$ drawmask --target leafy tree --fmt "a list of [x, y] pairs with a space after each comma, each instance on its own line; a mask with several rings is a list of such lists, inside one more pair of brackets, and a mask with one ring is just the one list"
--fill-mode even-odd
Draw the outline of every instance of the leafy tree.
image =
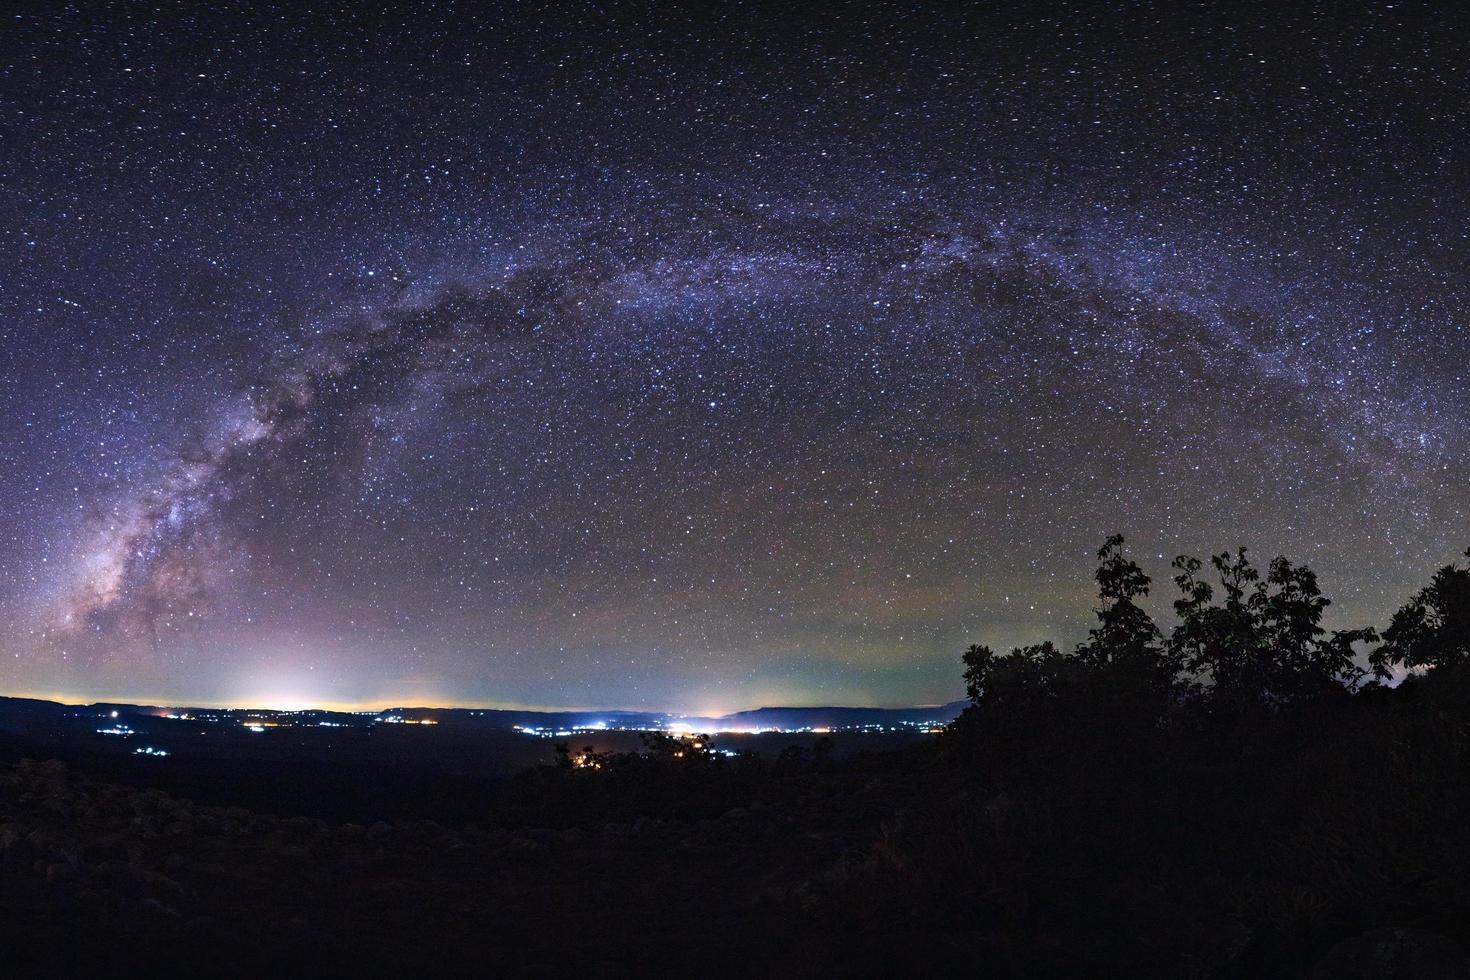
[[1174, 561], [1175, 582], [1183, 595], [1172, 604], [1179, 619], [1168, 644], [1179, 666], [1212, 683], [1212, 698], [1219, 703], [1292, 700], [1330, 689], [1332, 685], [1354, 684], [1363, 676], [1354, 659], [1354, 645], [1377, 636], [1371, 629], [1342, 631], [1327, 635], [1320, 620], [1330, 601], [1322, 595], [1314, 572], [1281, 556], [1271, 561], [1264, 579], [1241, 548], [1234, 553], [1223, 552], [1210, 558], [1223, 600], [1217, 604], [1215, 587], [1200, 577], [1204, 564], [1197, 558], [1182, 555]]
[[1150, 580], [1140, 567], [1122, 554], [1123, 536], [1110, 536], [1098, 553], [1100, 563], [1096, 575], [1099, 592], [1098, 623], [1073, 656], [1066, 656], [1050, 641], [1014, 649], [1001, 657], [985, 645], [971, 645], [964, 654], [966, 691], [973, 705], [984, 710], [988, 729], [1038, 723], [1067, 703], [1077, 709], [1100, 699], [1144, 717], [1152, 717], [1158, 706], [1158, 696], [1173, 689], [1178, 671], [1162, 641], [1162, 634], [1138, 602], [1149, 594]]
[[1382, 636], [1383, 643], [1371, 654], [1370, 663], [1375, 674], [1382, 678], [1390, 676], [1393, 667], [1442, 669], [1461, 665], [1470, 660], [1470, 569], [1451, 563], [1435, 572], [1430, 584], [1413, 596], [1407, 604], [1396, 612]]
[[973, 645], [964, 653], [966, 689], [971, 701], [976, 707], [1013, 709], [1020, 705], [1052, 698], [1059, 693], [1059, 678], [1066, 659], [1050, 641], [1039, 644], [1015, 648], [1007, 655], [997, 655], [987, 646]]
[[1243, 547], [1233, 555], [1226, 551], [1211, 557], [1224, 602], [1215, 604], [1215, 588], [1199, 577], [1203, 564], [1196, 558], [1181, 555], [1172, 563], [1177, 572], [1174, 581], [1184, 595], [1173, 604], [1180, 621], [1171, 637], [1170, 644], [1178, 663], [1196, 676], [1210, 678], [1217, 696], [1256, 696], [1262, 687], [1257, 666], [1259, 640], [1249, 597], [1259, 579], [1259, 574], [1249, 561]]
[[1115, 534], [1107, 538], [1098, 554], [1099, 566], [1095, 574], [1100, 603], [1096, 611], [1098, 622], [1075, 653], [1079, 665], [1094, 671], [1109, 671], [1114, 677], [1126, 677], [1122, 684], [1137, 688], [1137, 694], [1148, 688], [1167, 691], [1177, 684], [1180, 666], [1155, 623], [1139, 603], [1149, 595], [1151, 580], [1142, 568], [1123, 554], [1124, 536]]
[[990, 687], [996, 656], [990, 647], [983, 645], [971, 645], [961, 657], [965, 667], [964, 678], [967, 696], [973, 705], [978, 707]]
[[1049, 640], [1038, 644], [1016, 648], [1008, 655], [997, 660], [992, 679], [991, 701], [999, 705], [1012, 707], [1053, 700], [1062, 694], [1067, 659]]
[[1354, 644], [1377, 637], [1373, 629], [1338, 631], [1328, 636], [1319, 622], [1330, 601], [1321, 594], [1315, 573], [1307, 566], [1294, 565], [1284, 557], [1277, 557], [1270, 564], [1267, 575], [1253, 597], [1257, 631], [1267, 659], [1265, 685], [1271, 695], [1281, 698], [1299, 698], [1330, 690], [1333, 685], [1354, 685], [1364, 676], [1354, 659]]
[[1085, 693], [1085, 686], [1074, 682], [1081, 667], [1074, 658], [1065, 657], [1050, 641], [1016, 649], [1005, 655], [996, 655], [989, 647], [976, 645], [969, 648], [964, 655], [966, 684], [973, 705], [963, 713], [956, 730], [972, 733], [981, 740], [975, 744], [986, 744], [998, 751], [1012, 739], [1030, 740], [1036, 734], [1067, 727], [1061, 723], [1069, 713], [1062, 708], [1070, 694]]

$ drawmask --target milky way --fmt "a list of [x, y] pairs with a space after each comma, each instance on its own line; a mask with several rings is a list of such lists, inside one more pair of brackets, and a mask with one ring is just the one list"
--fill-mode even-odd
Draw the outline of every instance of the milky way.
[[751, 7], [739, 11], [552, 8], [517, 14], [236, 9], [173, 17], [122, 5], [15, 17], [0, 45], [2, 379], [0, 595], [4, 690], [181, 701], [433, 702], [725, 709], [772, 702], [915, 703], [956, 697], [962, 646], [1076, 639], [1087, 626], [1091, 554], [1116, 529], [1160, 580], [1171, 556], [1243, 545], [1314, 565], [1344, 626], [1377, 623], [1433, 569], [1470, 545], [1467, 258], [1466, 27], [1450, 14], [1400, 5], [1313, 14], [1271, 5], [1252, 11], [850, 10], [840, 17]]

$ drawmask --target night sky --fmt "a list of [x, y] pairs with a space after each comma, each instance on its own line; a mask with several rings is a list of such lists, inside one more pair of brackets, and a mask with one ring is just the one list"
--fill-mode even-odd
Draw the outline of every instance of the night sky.
[[0, 691], [193, 703], [480, 703], [715, 711], [771, 703], [905, 704], [957, 698], [963, 645], [1077, 640], [1089, 625], [1094, 551], [1115, 530], [1156, 579], [1156, 611], [1165, 618], [1170, 558], [1242, 546], [1311, 563], [1334, 600], [1330, 625], [1374, 625], [1470, 541], [1470, 84], [1470, 35], [1449, 4], [1202, 9], [1173, 4], [969, 9], [656, 6], [299, 10], [244, 3], [200, 9], [123, 3], [4, 15], [0, 61]]

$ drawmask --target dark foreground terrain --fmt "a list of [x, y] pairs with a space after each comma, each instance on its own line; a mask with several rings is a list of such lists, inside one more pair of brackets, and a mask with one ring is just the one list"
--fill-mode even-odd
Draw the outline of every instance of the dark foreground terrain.
[[[1193, 558], [1177, 560], [1177, 626], [1166, 636], [1135, 602], [1151, 585], [1112, 537], [1100, 552], [1098, 625], [1072, 654], [1045, 643], [1001, 654], [975, 645], [962, 655], [971, 707], [938, 733], [866, 742], [867, 735], [809, 732], [782, 742], [731, 743], [688, 734], [578, 733], [545, 759], [546, 741], [515, 733], [545, 761], [514, 776], [491, 776], [492, 739], [389, 721], [358, 731], [310, 725], [258, 732], [249, 724], [183, 718], [68, 716], [31, 702], [1, 740], [0, 776], [0, 971], [19, 976], [127, 976], [187, 969], [214, 976], [876, 976], [1470, 979], [1470, 566], [1443, 567], [1384, 629], [1327, 633], [1319, 624], [1326, 603], [1310, 571], [1278, 558], [1262, 575], [1239, 553], [1214, 556], [1218, 594]], [[183, 755], [153, 756], [115, 748], [135, 738], [168, 742]]]
[[1447, 674], [1281, 716], [1194, 721], [1190, 732], [1141, 731], [1102, 714], [1046, 736], [1006, 742], [1004, 731], [977, 741], [969, 715], [947, 735], [903, 749], [824, 760], [810, 749], [778, 759], [688, 759], [659, 748], [606, 758], [606, 769], [540, 767], [485, 795], [479, 820], [338, 822], [198, 804], [155, 789], [99, 781], [51, 760], [0, 766], [0, 927], [13, 976], [125, 975], [190, 962], [216, 976], [458, 974], [637, 976], [678, 971], [711, 976], [1466, 976], [1462, 947], [1470, 941], [1467, 724], [1470, 683]]
[[478, 967], [502, 975], [564, 975], [573, 967], [599, 975], [642, 975], [683, 965], [719, 975], [824, 972], [817, 964], [802, 968], [801, 928], [823, 918], [815, 906], [830, 870], [848, 853], [870, 845], [882, 819], [916, 788], [916, 779], [870, 780], [859, 774], [816, 774], [752, 794], [746, 805], [695, 820], [642, 817], [600, 824], [594, 813], [568, 813], [568, 826], [477, 824], [446, 826], [426, 819], [366, 825], [263, 816], [243, 809], [200, 806], [162, 792], [93, 782], [55, 764], [25, 762], [0, 769], [0, 848], [4, 864], [0, 909], [8, 966], [22, 975], [124, 974], [187, 961], [214, 975], [388, 974]]
[[810, 731], [678, 738], [631, 731], [580, 731], [566, 739], [539, 738], [441, 711], [434, 726], [344, 723], [342, 729], [268, 713], [259, 720], [283, 726], [256, 732], [232, 716], [168, 717], [161, 708], [0, 700], [0, 930], [7, 968], [23, 976], [152, 970], [162, 963], [199, 962], [215, 976], [391, 974], [492, 969], [502, 975], [636, 975], [698, 964], [713, 975], [801, 973], [801, 923], [831, 867], [870, 844], [882, 825], [933, 778], [904, 753], [935, 739], [920, 729], [848, 730], [829, 738]]

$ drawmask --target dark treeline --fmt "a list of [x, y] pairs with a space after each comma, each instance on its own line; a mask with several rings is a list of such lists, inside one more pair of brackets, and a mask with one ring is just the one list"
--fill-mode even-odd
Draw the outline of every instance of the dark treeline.
[[[1138, 565], [1124, 556], [1122, 535], [1114, 535], [1099, 550], [1097, 624], [1069, 658], [1049, 642], [1018, 648], [1001, 657], [986, 646], [971, 646], [964, 654], [966, 690], [979, 716], [1016, 716], [1087, 689], [1089, 699], [1123, 697], [1130, 711], [1148, 713], [1149, 701], [1162, 717], [1182, 702], [1211, 713], [1285, 707], [1315, 700], [1333, 699], [1412, 670], [1457, 667], [1470, 656], [1470, 570], [1453, 564], [1438, 570], [1430, 583], [1400, 609], [1382, 634], [1372, 627], [1327, 632], [1320, 623], [1330, 601], [1322, 595], [1314, 571], [1278, 556], [1262, 574], [1241, 549], [1212, 556], [1209, 573], [1198, 558], [1181, 556], [1172, 563], [1180, 596], [1172, 603], [1178, 622], [1167, 637], [1138, 603], [1149, 595], [1152, 582]], [[1370, 648], [1367, 669], [1357, 664], [1357, 651]]]
[[1327, 631], [1321, 623], [1329, 605], [1312, 570], [1281, 557], [1258, 569], [1243, 550], [1174, 561], [1174, 624], [1166, 633], [1142, 607], [1154, 585], [1114, 535], [1098, 552], [1096, 624], [1075, 651], [1046, 642], [1001, 654], [978, 644], [962, 654], [969, 708], [931, 745], [837, 762], [794, 750], [780, 760], [713, 755], [706, 739], [653, 739], [644, 751], [607, 756], [563, 746], [560, 763], [521, 780], [523, 813], [708, 815], [753, 798], [776, 801], [823, 793], [840, 815], [867, 794], [889, 794], [867, 841], [847, 849], [806, 887], [791, 924], [813, 972], [823, 975], [1161, 976], [1180, 977], [1470, 976], [1463, 950], [1470, 945], [1470, 575], [1470, 567], [1445, 566], [1383, 627]]
[[[1097, 624], [1070, 655], [1048, 642], [1002, 654], [974, 645], [962, 655], [970, 706], [941, 741], [938, 764], [951, 778], [888, 825], [879, 857], [860, 863], [838, 891], [883, 895], [871, 923], [922, 920], [935, 967], [974, 967], [1002, 975], [1323, 976], [1466, 976], [1463, 948], [1470, 938], [1470, 668], [1470, 568], [1444, 566], [1383, 628], [1327, 632], [1320, 622], [1328, 605], [1311, 570], [1280, 557], [1259, 570], [1242, 551], [1174, 561], [1176, 623], [1166, 635], [1140, 605], [1153, 585], [1115, 535], [1099, 551]], [[853, 954], [880, 958], [890, 945], [876, 938]]]

